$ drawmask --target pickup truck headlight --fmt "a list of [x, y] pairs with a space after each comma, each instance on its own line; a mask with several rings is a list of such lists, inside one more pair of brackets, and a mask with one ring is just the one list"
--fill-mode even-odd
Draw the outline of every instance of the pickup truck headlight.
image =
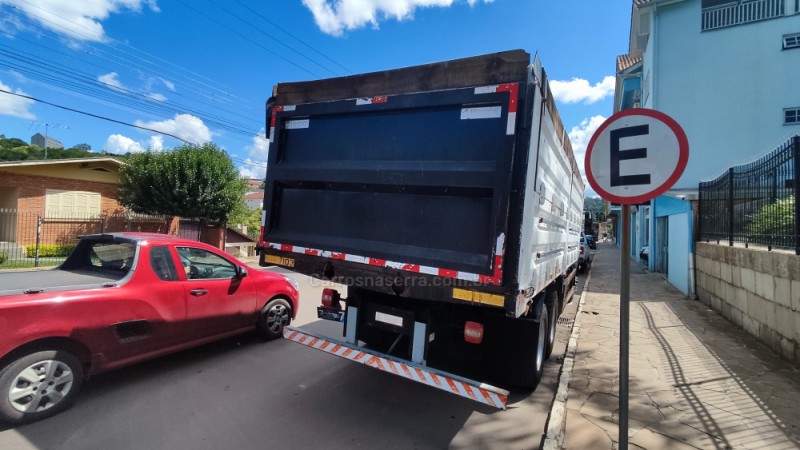
[[283, 275], [283, 276], [286, 280], [288, 282], [294, 287], [294, 289], [299, 291], [299, 286], [296, 280], [293, 278], [289, 276]]

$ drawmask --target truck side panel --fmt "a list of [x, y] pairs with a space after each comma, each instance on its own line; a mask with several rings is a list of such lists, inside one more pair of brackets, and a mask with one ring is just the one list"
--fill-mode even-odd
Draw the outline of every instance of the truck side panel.
[[[524, 209], [518, 278], [520, 290], [526, 292], [528, 298], [542, 291], [558, 277], [564, 275], [578, 260], [579, 222], [584, 188], [572, 158], [568, 139], [558, 117], [543, 96], [548, 94], [545, 75], [537, 60], [532, 68], [532, 74], [540, 88], [536, 90], [530, 148], [539, 150], [529, 156], [536, 161], [529, 163], [524, 202]], [[524, 305], [521, 301], [517, 306], [517, 315], [523, 313]], [[576, 198], [580, 199], [579, 203], [574, 202]]]

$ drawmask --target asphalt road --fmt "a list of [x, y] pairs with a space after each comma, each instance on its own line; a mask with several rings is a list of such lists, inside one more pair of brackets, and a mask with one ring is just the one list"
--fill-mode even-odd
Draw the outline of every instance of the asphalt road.
[[[250, 335], [226, 340], [100, 375], [85, 384], [76, 405], [55, 417], [16, 428], [0, 428], [0, 449], [24, 450], [29, 449], [171, 449], [298, 449], [381, 448], [385, 449], [466, 448], [531, 449], [540, 447], [575, 312], [580, 289], [560, 320], [555, 351], [546, 365], [543, 380], [535, 391], [512, 392], [505, 412], [281, 339], [265, 343]], [[301, 308], [295, 325], [340, 334], [337, 323], [317, 321], [315, 311], [323, 287], [315, 280], [295, 274], [301, 286]]]

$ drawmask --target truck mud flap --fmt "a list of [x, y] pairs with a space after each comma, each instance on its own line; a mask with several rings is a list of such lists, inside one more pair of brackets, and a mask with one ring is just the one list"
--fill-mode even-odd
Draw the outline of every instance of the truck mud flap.
[[386, 372], [454, 394], [475, 401], [500, 409], [505, 409], [509, 392], [496, 387], [440, 371], [373, 351], [318, 335], [292, 327], [284, 327], [284, 338], [300, 344], [356, 362]]

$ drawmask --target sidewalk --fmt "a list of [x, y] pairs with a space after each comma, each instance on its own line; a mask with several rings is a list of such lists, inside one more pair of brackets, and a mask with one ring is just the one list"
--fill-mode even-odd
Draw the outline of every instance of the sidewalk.
[[[698, 301], [688, 299], [671, 287], [661, 275], [648, 272], [631, 259], [629, 422], [629, 449], [800, 449], [800, 372], [778, 358], [764, 345]], [[617, 448], [619, 400], [619, 249], [611, 243], [599, 243], [579, 307], [565, 362], [559, 398], [566, 394], [566, 403], [556, 404], [553, 410], [564, 409], [560, 430], [549, 436], [545, 446], [572, 450]]]

